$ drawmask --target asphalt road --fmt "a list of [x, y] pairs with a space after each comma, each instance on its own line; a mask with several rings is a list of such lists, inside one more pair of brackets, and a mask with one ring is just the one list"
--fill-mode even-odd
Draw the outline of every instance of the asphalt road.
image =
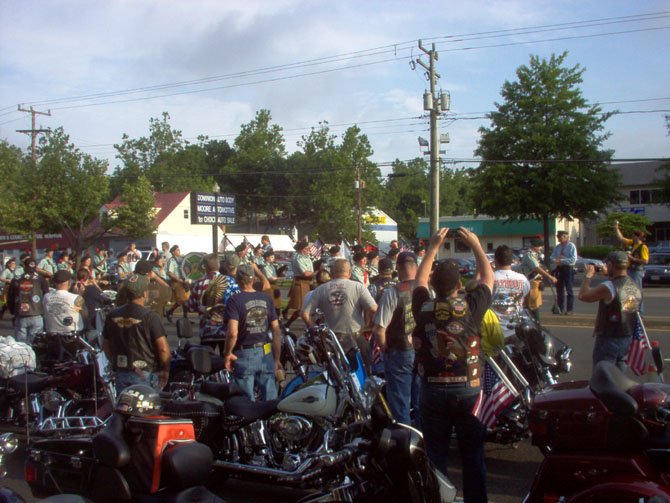
[[[489, 500], [496, 503], [511, 503], [520, 501], [528, 490], [542, 457], [538, 449], [532, 446], [527, 439], [515, 447], [486, 444]], [[551, 314], [552, 297], [550, 291], [545, 291], [545, 304], [542, 311], [543, 322], [553, 333], [573, 348], [573, 371], [561, 380], [577, 380], [588, 379], [591, 373], [592, 325], [596, 309], [594, 304], [589, 305], [576, 301], [574, 316], [556, 316]], [[229, 480], [218, 493], [229, 502], [288, 502], [295, 501], [304, 494], [278, 487]], [[670, 332], [670, 315], [667, 311], [670, 289], [648, 287], [645, 291], [645, 309], [648, 318], [653, 321], [648, 323], [649, 337], [659, 341], [666, 354], [670, 357], [670, 342], [667, 337]], [[22, 469], [23, 457], [18, 450], [12, 457], [8, 466], [8, 476], [0, 482], [0, 486], [8, 486], [19, 492], [28, 501], [35, 501], [23, 479]], [[453, 445], [450, 453], [454, 464], [448, 475], [458, 488], [462, 487], [458, 450]], [[0, 334], [9, 334], [10, 328], [8, 321], [0, 321]], [[171, 346], [176, 343], [176, 333], [173, 325], [168, 325]]]

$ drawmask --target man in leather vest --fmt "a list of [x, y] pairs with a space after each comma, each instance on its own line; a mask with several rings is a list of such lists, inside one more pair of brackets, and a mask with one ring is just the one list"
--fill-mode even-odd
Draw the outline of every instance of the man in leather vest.
[[165, 330], [157, 313], [144, 306], [148, 299], [149, 277], [132, 273], [126, 280], [125, 285], [128, 303], [107, 314], [103, 331], [103, 350], [116, 372], [116, 388], [118, 393], [132, 384], [147, 384], [160, 391], [167, 383], [170, 365], [170, 350]]
[[397, 262], [399, 282], [384, 289], [374, 319], [373, 334], [384, 355], [384, 375], [386, 382], [386, 396], [390, 410], [397, 421], [406, 424], [411, 424], [410, 411], [413, 399], [418, 396], [418, 386], [413, 386], [415, 353], [412, 343], [412, 332], [415, 326], [412, 310], [412, 294], [417, 268], [416, 254], [409, 252], [403, 252], [399, 254]]
[[[448, 229], [444, 227], [431, 237], [427, 252], [417, 272], [412, 299], [412, 309], [416, 323], [412, 340], [416, 351], [417, 369], [422, 381], [420, 397], [420, 423], [425, 437], [428, 456], [438, 469], [447, 474], [449, 445], [452, 432], [455, 428], [463, 467], [464, 501], [469, 502], [487, 502], [487, 497], [484, 458], [485, 427], [472, 412], [479, 400], [483, 376], [480, 358], [480, 328], [484, 315], [490, 306], [495, 275], [476, 235], [461, 226], [456, 233], [462, 242], [472, 249], [481, 283], [464, 296], [458, 292], [462, 287], [458, 263], [451, 260], [442, 261], [433, 266], [438, 251], [445, 241]], [[430, 298], [429, 285], [435, 292], [435, 298]]]
[[579, 299], [584, 302], [599, 302], [593, 335], [595, 340], [592, 358], [593, 366], [600, 361], [609, 361], [617, 365], [620, 369], [624, 370], [626, 366], [626, 359], [637, 320], [637, 316], [642, 298], [641, 291], [635, 282], [629, 277], [627, 272], [629, 261], [626, 252], [620, 251], [610, 252], [606, 260], [606, 271], [603, 271], [610, 279], [595, 287], [590, 287], [590, 282], [595, 273], [594, 265], [585, 264], [585, 277], [579, 292]]
[[7, 297], [9, 310], [15, 318], [14, 327], [14, 336], [17, 341], [31, 344], [36, 333], [43, 331], [44, 321], [43, 297], [50, 290], [46, 279], [37, 272], [37, 262], [29, 256], [23, 261], [23, 271], [20, 276], [16, 276], [10, 285]]

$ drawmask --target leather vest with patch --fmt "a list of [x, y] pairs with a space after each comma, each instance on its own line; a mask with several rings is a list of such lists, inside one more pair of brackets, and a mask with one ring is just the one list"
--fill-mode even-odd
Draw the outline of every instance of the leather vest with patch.
[[393, 286], [399, 282], [391, 277], [383, 277], [377, 276], [373, 281], [370, 289], [373, 294], [374, 298], [377, 303], [379, 302], [382, 296], [385, 289]]
[[146, 308], [136, 309], [131, 313], [127, 305], [121, 308], [111, 312], [106, 323], [104, 337], [110, 341], [113, 357], [112, 365], [115, 370], [155, 372], [157, 366], [153, 344], [144, 321], [152, 312]]
[[17, 316], [22, 317], [39, 316], [43, 314], [43, 306], [42, 302], [44, 293], [37, 274], [28, 274], [23, 275], [18, 279], [17, 298]]
[[412, 347], [411, 339], [412, 333], [415, 327], [415, 322], [412, 310], [412, 299], [413, 281], [405, 281], [390, 287], [396, 289], [398, 297], [398, 303], [386, 331], [386, 338], [387, 346], [394, 349], [407, 350]]
[[477, 388], [481, 386], [480, 337], [479, 328], [474, 322], [466, 298], [460, 297], [430, 300], [424, 303], [421, 309], [421, 314], [424, 325], [424, 331], [416, 331], [415, 335], [419, 340], [414, 344], [417, 351], [418, 370], [425, 382], [450, 385], [459, 385], [460, 387]]
[[632, 336], [634, 331], [637, 315], [642, 298], [641, 293], [637, 285], [628, 275], [617, 277], [612, 279], [616, 293], [612, 301], [608, 305], [601, 301], [599, 303], [594, 332], [594, 336], [617, 338]]

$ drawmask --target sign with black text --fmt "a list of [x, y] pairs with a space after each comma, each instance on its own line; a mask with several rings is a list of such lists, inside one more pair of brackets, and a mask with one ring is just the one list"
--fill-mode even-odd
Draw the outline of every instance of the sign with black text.
[[231, 225], [235, 224], [236, 218], [236, 200], [234, 195], [226, 194], [202, 193], [191, 192], [191, 224], [208, 224]]

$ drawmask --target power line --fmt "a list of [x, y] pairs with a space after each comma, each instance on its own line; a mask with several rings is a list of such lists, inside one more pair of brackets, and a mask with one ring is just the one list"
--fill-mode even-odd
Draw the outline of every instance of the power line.
[[[264, 83], [341, 70], [374, 64], [379, 64], [400, 59], [397, 53], [409, 51], [414, 41], [408, 41], [383, 46], [291, 63], [186, 81], [176, 82], [108, 92], [87, 94], [78, 96], [31, 102], [35, 105], [43, 105], [112, 97], [193, 85], [198, 85], [220, 80], [238, 78], [311, 66], [334, 63], [359, 58], [381, 55], [393, 50], [394, 57], [359, 65], [351, 65], [319, 72], [310, 72], [278, 78], [261, 80], [237, 85], [246, 85]], [[476, 33], [450, 36], [425, 38], [425, 40], [449, 39], [441, 44], [514, 35], [532, 34], [538, 32], [563, 30], [571, 28], [580, 29], [602, 25], [653, 20], [668, 17], [670, 11], [659, 12], [572, 22]], [[98, 103], [91, 103], [70, 107], [58, 107], [61, 109], [135, 101], [228, 88], [238, 86], [220, 86], [188, 91], [136, 98], [129, 100], [115, 100]], [[608, 35], [668, 28], [662, 27], [589, 35], [534, 41], [539, 42]], [[514, 43], [452, 49], [444, 49], [450, 51], [516, 45], [527, 42], [514, 42]]]

